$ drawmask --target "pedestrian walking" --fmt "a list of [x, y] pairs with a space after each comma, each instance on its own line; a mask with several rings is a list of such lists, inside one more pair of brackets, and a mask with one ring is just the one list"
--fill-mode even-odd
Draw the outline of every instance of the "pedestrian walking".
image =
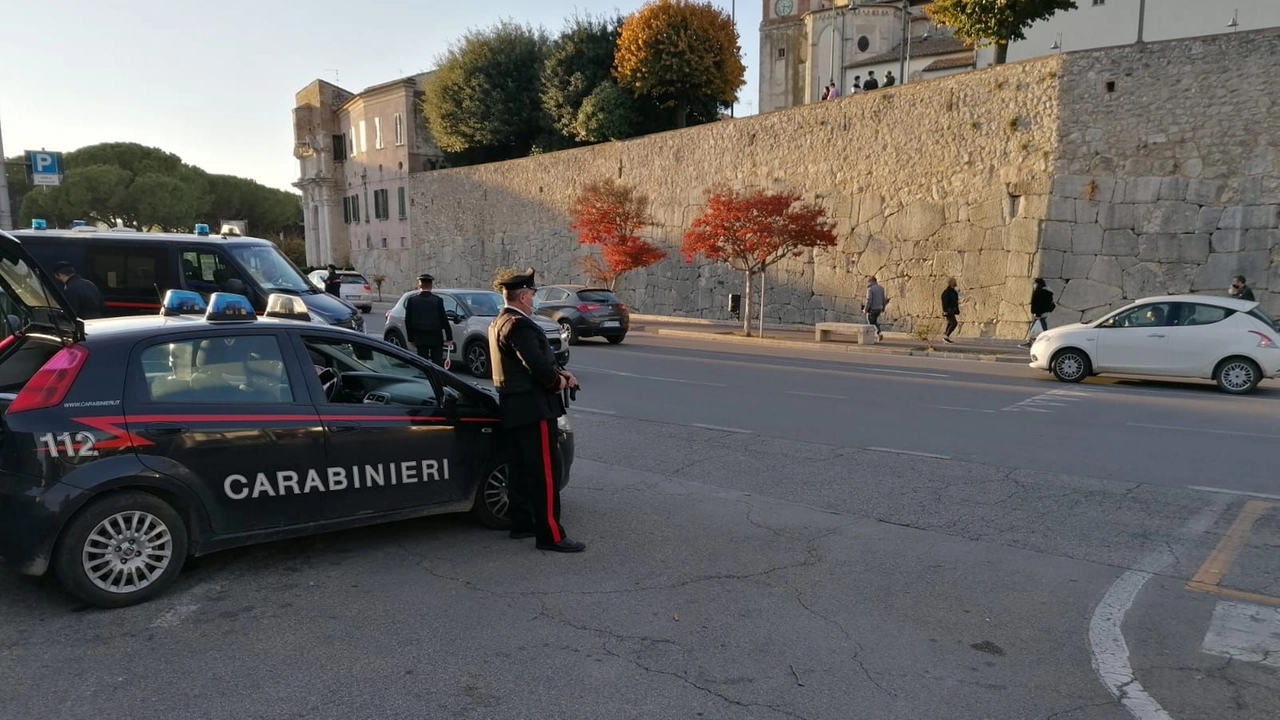
[[868, 324], [875, 326], [878, 342], [883, 336], [879, 322], [879, 318], [886, 308], [889, 301], [885, 291], [873, 275], [867, 278], [867, 293], [862, 308], [867, 318]]
[[333, 264], [327, 264], [328, 273], [324, 280], [325, 292], [336, 297], [341, 297], [341, 277], [338, 272], [337, 267]]
[[493, 371], [492, 380], [499, 395], [500, 415], [505, 435], [513, 447], [508, 487], [512, 539], [534, 537], [537, 549], [561, 552], [579, 552], [585, 549], [585, 543], [569, 539], [560, 519], [559, 488], [563, 470], [557, 421], [565, 412], [563, 390], [578, 387], [578, 381], [571, 373], [558, 367], [544, 331], [531, 319], [535, 291], [534, 270], [530, 268], [522, 274], [511, 275], [499, 281], [505, 304], [489, 328], [489, 345]]
[[1030, 306], [1033, 319], [1029, 328], [1027, 338], [1019, 347], [1030, 347], [1032, 340], [1041, 333], [1048, 330], [1047, 316], [1056, 309], [1053, 293], [1047, 289], [1045, 282], [1042, 278], [1037, 278], [1034, 282]]
[[943, 339], [948, 344], [954, 344], [951, 336], [958, 326], [957, 317], [960, 313], [959, 296], [957, 289], [957, 280], [953, 277], [948, 279], [947, 286], [941, 294], [941, 300], [942, 312], [947, 321]]
[[1245, 276], [1238, 275], [1233, 278], [1229, 291], [1230, 297], [1237, 299], [1249, 301], [1256, 301], [1253, 291], [1247, 286]]
[[409, 340], [412, 342], [418, 355], [437, 365], [443, 366], [445, 349], [453, 344], [452, 327], [445, 310], [443, 300], [432, 292], [434, 277], [425, 273], [418, 277], [418, 293], [408, 298], [405, 304], [405, 325]]
[[104, 317], [106, 313], [104, 299], [98, 287], [91, 281], [77, 274], [76, 270], [70, 261], [61, 261], [54, 266], [54, 277], [63, 284], [64, 295], [76, 316], [81, 319], [92, 319]]

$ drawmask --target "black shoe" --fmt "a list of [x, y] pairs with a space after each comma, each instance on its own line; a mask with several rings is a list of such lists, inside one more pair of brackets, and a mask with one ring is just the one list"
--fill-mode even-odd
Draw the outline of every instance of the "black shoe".
[[574, 553], [583, 551], [586, 547], [585, 543], [566, 538], [556, 543], [537, 543], [537, 549], [551, 551], [569, 553]]
[[954, 342], [951, 338], [947, 337], [943, 337], [943, 341], [948, 344], [954, 344]]
[[509, 539], [526, 539], [535, 537], [535, 532], [532, 530], [516, 530], [514, 529], [509, 532]]

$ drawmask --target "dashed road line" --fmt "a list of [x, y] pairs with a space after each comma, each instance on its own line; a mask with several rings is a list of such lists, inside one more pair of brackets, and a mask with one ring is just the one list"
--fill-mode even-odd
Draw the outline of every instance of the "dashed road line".
[[754, 431], [744, 429], [697, 423], [690, 423], [691, 426], [714, 431], [718, 431], [742, 434], [754, 434]]
[[570, 409], [574, 412], [580, 412], [592, 414], [613, 415], [617, 415], [616, 411], [582, 407], [578, 406], [574, 406]]
[[726, 384], [665, 377], [644, 375], [620, 371], [601, 368], [578, 365], [573, 369], [626, 377], [684, 384], [698, 385], [716, 387], [726, 387]]
[[867, 447], [866, 449], [872, 451], [911, 456], [950, 460], [951, 456], [937, 454], [898, 449], [879, 447]]
[[1233, 490], [1204, 486], [1188, 486], [1188, 489], [1207, 492], [1257, 498], [1272, 500], [1280, 500], [1280, 495], [1254, 492]]
[[996, 413], [996, 410], [971, 408], [950, 406], [930, 405], [924, 405], [923, 407], [956, 411], [960, 411], [984, 413]]
[[1046, 392], [1002, 409], [1002, 411], [1051, 413], [1055, 411], [1047, 408], [1060, 407], [1065, 407], [1072, 402], [1079, 402], [1085, 398], [1093, 397], [1093, 393], [1081, 391], [1060, 389]]
[[881, 368], [867, 367], [860, 367], [856, 369], [872, 372], [876, 372], [920, 376], [945, 378], [952, 377], [946, 374], [912, 371], [898, 370]]
[[[1162, 548], [1145, 557], [1137, 567], [1124, 573], [1108, 590], [1096, 607], [1090, 623], [1089, 638], [1094, 669], [1105, 687], [1138, 720], [1173, 720], [1170, 716], [1136, 679], [1129, 657], [1129, 650], [1122, 631], [1125, 616], [1143, 587], [1154, 574], [1168, 570], [1176, 561], [1174, 552], [1167, 548]], [[1182, 535], [1189, 539], [1207, 532], [1227, 508], [1229, 501], [1223, 498], [1206, 507], [1183, 528]]]
[[1253, 433], [1242, 431], [1233, 431], [1177, 426], [1162, 425], [1130, 422], [1128, 426], [1200, 433], [1227, 435], [1276, 439], [1280, 439], [1280, 435], [1276, 434]]
[[798, 391], [788, 391], [787, 394], [802, 396], [847, 400], [848, 396], [830, 394], [814, 393]]

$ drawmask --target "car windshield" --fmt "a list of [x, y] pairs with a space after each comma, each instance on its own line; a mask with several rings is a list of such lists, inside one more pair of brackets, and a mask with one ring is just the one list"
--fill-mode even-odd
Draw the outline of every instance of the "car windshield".
[[362, 275], [341, 275], [341, 284], [347, 284], [364, 285], [369, 283]]
[[302, 294], [315, 292], [315, 288], [291, 262], [273, 245], [243, 245], [229, 247], [230, 252], [238, 262], [259, 285], [264, 291], [282, 291]]
[[463, 303], [471, 314], [478, 316], [497, 316], [504, 304], [502, 297], [499, 293], [488, 291], [476, 291], [474, 292], [454, 293], [455, 297]]

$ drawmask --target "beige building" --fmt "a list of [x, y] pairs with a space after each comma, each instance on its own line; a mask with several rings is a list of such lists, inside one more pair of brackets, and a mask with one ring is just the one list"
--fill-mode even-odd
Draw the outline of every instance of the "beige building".
[[308, 265], [347, 264], [356, 249], [404, 248], [410, 245], [409, 220], [411, 208], [407, 190], [409, 174], [441, 168], [444, 158], [428, 132], [420, 104], [430, 72], [370, 87], [355, 94], [322, 80], [314, 81], [296, 95], [294, 153], [300, 164], [300, 178], [294, 185], [303, 193], [306, 256]]

